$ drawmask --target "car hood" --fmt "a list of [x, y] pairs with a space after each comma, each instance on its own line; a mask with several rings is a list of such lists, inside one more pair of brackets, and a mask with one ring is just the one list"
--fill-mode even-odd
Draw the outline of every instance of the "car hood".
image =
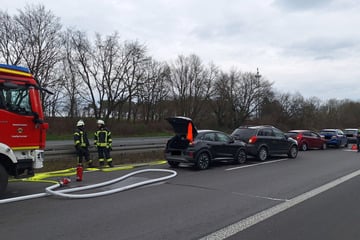
[[[192, 130], [192, 134], [194, 138], [196, 137], [198, 133], [197, 130], [192, 121], [192, 119], [185, 117], [178, 116], [176, 117], [171, 117], [166, 119], [172, 126], [174, 130], [177, 135], [188, 135], [188, 130], [190, 129]], [[190, 124], [192, 125], [189, 125]]]

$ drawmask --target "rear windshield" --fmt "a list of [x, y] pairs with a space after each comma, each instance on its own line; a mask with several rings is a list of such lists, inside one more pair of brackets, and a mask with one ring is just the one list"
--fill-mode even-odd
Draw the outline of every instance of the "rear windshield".
[[358, 130], [344, 130], [344, 133], [347, 134], [357, 134]]
[[243, 139], [241, 140], [248, 139], [256, 134], [256, 130], [255, 129], [243, 128], [237, 128], [239, 129], [235, 129], [231, 135], [237, 139]]
[[329, 134], [335, 135], [336, 133], [336, 131], [321, 131], [320, 134], [325, 135], [331, 135]]
[[299, 134], [296, 132], [289, 132], [285, 134], [288, 136], [291, 137], [295, 137]]

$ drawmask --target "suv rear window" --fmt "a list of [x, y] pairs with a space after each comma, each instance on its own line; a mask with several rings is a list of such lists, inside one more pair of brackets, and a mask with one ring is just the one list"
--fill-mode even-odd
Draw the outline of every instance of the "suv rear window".
[[294, 132], [290, 132], [286, 133], [286, 135], [293, 138], [294, 137], [295, 137], [300, 133]]
[[344, 130], [344, 133], [347, 134], [352, 134], [356, 135], [358, 131], [356, 130]]
[[256, 134], [256, 129], [246, 128], [236, 128], [231, 135], [237, 139], [244, 140], [248, 140], [248, 139]]
[[321, 131], [320, 134], [325, 135], [336, 135], [337, 134], [336, 131]]

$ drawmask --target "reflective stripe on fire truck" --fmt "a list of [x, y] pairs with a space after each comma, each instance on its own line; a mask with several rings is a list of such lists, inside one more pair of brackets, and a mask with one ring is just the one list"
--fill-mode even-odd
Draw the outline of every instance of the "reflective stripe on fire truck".
[[14, 147], [11, 149], [16, 150], [29, 150], [40, 149], [40, 147], [38, 146], [28, 146], [24, 147]]
[[6, 69], [4, 68], [0, 68], [0, 72], [8, 73], [18, 75], [29, 77], [32, 77], [32, 74], [19, 71]]

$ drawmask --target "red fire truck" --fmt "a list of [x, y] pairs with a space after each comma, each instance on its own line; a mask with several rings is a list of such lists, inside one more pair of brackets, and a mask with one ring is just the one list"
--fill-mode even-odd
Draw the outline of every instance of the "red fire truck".
[[0, 64], [0, 195], [4, 193], [8, 184], [8, 180], [9, 176], [20, 178], [34, 175], [34, 169], [43, 167], [43, 159], [46, 137], [46, 131], [48, 128], [48, 124], [44, 122], [44, 116], [40, 96], [41, 88], [28, 69], [23, 67]]

